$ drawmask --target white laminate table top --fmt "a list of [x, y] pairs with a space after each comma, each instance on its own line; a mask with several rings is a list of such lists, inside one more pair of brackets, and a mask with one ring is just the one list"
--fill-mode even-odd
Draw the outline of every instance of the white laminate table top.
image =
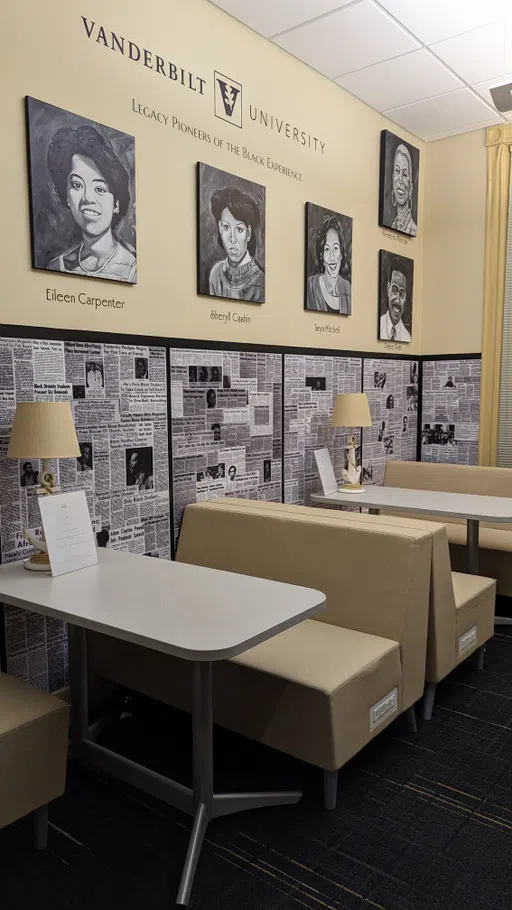
[[99, 549], [97, 565], [54, 578], [48, 575], [26, 571], [20, 561], [0, 567], [0, 602], [32, 611], [189, 660], [216, 660], [234, 656], [313, 615], [325, 607], [325, 595], [312, 589], [167, 560], [150, 558], [110, 549]]
[[385, 509], [391, 511], [422, 513], [445, 518], [454, 517], [470, 520], [497, 522], [512, 522], [512, 498], [479, 495], [473, 494], [442, 492], [371, 485], [366, 487], [364, 493], [350, 494], [339, 491], [328, 495], [316, 494], [311, 497], [313, 503], [338, 505], [344, 504], [368, 508]]

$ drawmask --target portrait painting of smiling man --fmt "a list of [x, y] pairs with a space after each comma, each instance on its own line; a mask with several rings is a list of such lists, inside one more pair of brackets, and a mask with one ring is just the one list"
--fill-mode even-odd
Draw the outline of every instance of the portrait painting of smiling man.
[[265, 187], [205, 164], [198, 163], [198, 294], [261, 304], [265, 302]]
[[352, 272], [352, 218], [311, 203], [306, 203], [306, 264], [305, 309], [319, 312], [350, 316], [352, 308], [351, 286]]
[[379, 340], [393, 341], [410, 344], [412, 331], [413, 288], [414, 266], [414, 260], [387, 251], [381, 250], [379, 254], [380, 260], [380, 269]]
[[419, 154], [419, 149], [387, 130], [382, 130], [381, 135], [379, 213], [379, 225], [412, 237], [417, 236], [418, 206]]
[[135, 139], [129, 135], [27, 96], [26, 103], [29, 158], [33, 267], [77, 275], [133, 283], [137, 281], [135, 204]]

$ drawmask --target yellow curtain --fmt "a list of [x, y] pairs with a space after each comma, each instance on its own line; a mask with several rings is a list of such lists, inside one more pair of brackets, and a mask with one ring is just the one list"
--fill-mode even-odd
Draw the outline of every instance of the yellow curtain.
[[487, 129], [487, 144], [488, 153], [486, 231], [482, 354], [482, 380], [480, 422], [479, 465], [496, 465], [497, 461], [503, 326], [510, 174], [510, 147], [512, 143], [512, 123]]

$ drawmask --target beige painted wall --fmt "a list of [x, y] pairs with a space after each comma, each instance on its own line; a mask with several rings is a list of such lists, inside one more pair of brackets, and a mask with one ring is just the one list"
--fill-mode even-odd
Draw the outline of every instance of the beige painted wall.
[[[430, 318], [422, 320], [425, 162], [425, 144], [401, 133], [421, 149], [419, 237], [402, 243], [384, 236], [378, 224], [379, 131], [385, 127], [401, 131], [359, 101], [241, 25], [204, 0], [145, 0], [144, 4], [113, 0], [85, 0], [79, 6], [66, 0], [41, 3], [20, 0], [5, 7], [0, 38], [0, 64], [8, 76], [3, 85], [1, 162], [4, 177], [0, 248], [9, 252], [2, 272], [1, 322], [6, 323], [203, 339], [358, 350], [399, 350], [420, 353], [422, 321], [429, 339], [447, 343]], [[139, 284], [130, 286], [31, 269], [23, 96], [30, 95], [136, 136], [137, 218]], [[195, 163], [199, 160], [267, 185], [267, 302], [263, 305], [237, 304], [196, 296], [195, 231]], [[353, 216], [353, 316], [348, 318], [309, 313], [303, 311], [304, 204], [308, 200]], [[384, 247], [411, 257], [416, 261], [413, 344], [388, 346], [377, 341], [378, 249]], [[203, 97], [86, 37], [81, 14], [110, 30], [207, 80]], [[213, 71], [217, 69], [243, 84], [245, 120], [243, 131], [213, 116]], [[249, 103], [276, 115], [326, 141], [323, 157], [251, 121], [248, 115]], [[304, 174], [301, 184], [225, 150], [229, 140]], [[76, 303], [56, 303], [46, 300], [47, 287], [63, 294], [113, 297], [126, 301], [123, 309], [96, 309]], [[171, 127], [172, 116], [223, 141], [222, 150]], [[170, 117], [166, 127], [133, 112], [133, 101]], [[433, 155], [434, 169], [449, 187], [452, 176], [443, 172], [441, 152]], [[212, 310], [232, 316], [227, 325], [210, 318]], [[429, 230], [443, 206], [432, 204]], [[234, 322], [234, 314], [250, 316], [250, 322]], [[458, 210], [456, 214], [462, 223], [468, 213]], [[458, 257], [465, 257], [461, 236]]]
[[485, 130], [479, 130], [427, 144], [424, 257], [424, 276], [422, 322], [422, 353], [476, 353], [481, 351], [485, 232], [486, 180], [486, 161]]

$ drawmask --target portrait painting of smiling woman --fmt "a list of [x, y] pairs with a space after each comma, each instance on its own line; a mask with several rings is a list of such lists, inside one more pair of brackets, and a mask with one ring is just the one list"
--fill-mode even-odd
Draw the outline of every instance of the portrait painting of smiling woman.
[[133, 283], [137, 281], [135, 208], [135, 139], [129, 135], [32, 98], [28, 97], [26, 103], [29, 157], [33, 267], [83, 276]]
[[306, 268], [305, 309], [341, 315], [350, 315], [352, 306], [351, 289], [352, 265], [352, 218], [310, 203], [306, 203]]
[[265, 303], [265, 187], [205, 164], [198, 163], [198, 294], [257, 303]]
[[379, 214], [379, 225], [413, 237], [417, 236], [418, 205], [419, 150], [389, 131], [383, 130], [381, 135]]

